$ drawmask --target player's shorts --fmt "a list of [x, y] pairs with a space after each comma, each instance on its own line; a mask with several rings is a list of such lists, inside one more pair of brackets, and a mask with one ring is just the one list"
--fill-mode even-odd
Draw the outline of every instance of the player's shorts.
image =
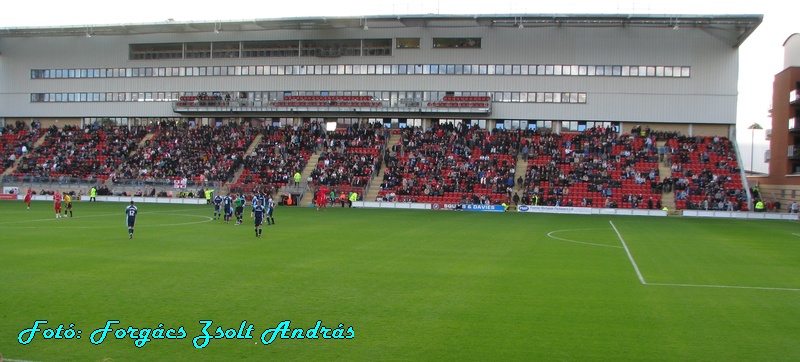
[[62, 207], [60, 202], [56, 203], [54, 203], [54, 209], [61, 211], [61, 207]]
[[263, 219], [260, 217], [256, 217], [254, 220], [254, 226], [261, 226], [263, 223]]
[[71, 210], [72, 208], [72, 202], [68, 202], [70, 203], [66, 203], [66, 210]]
[[216, 205], [215, 203], [214, 208], [214, 210], [217, 211], [221, 210], [220, 209], [220, 205]]
[[235, 214], [239, 215], [243, 214], [243, 211], [244, 207], [242, 206], [240, 207], [236, 207], [235, 210]]
[[274, 209], [275, 208], [270, 207], [272, 208], [268, 208], [266, 212], [268, 216], [272, 216]]
[[232, 208], [228, 207], [226, 209], [225, 207], [224, 214], [229, 216], [230, 215], [232, 214]]
[[134, 227], [136, 219], [134, 218], [127, 218], [127, 226], [130, 227]]

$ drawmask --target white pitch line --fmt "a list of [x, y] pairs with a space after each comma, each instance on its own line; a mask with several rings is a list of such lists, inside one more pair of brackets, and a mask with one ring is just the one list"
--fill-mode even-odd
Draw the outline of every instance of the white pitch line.
[[[27, 223], [59, 220], [59, 218], [52, 217], [52, 218], [22, 220], [5, 222], [0, 222], [0, 225], [5, 225], [23, 223]], [[114, 216], [118, 216], [122, 219], [124, 219], [125, 215], [124, 213], [115, 213], [111, 214], [93, 214], [73, 217], [75, 219], [90, 218], [105, 217]], [[164, 213], [169, 213], [177, 211], [181, 211], [185, 212], [187, 210], [162, 210], [160, 211], [155, 211], [139, 212], [139, 215], [147, 214]]]
[[595, 246], [605, 247], [618, 248], [622, 248], [621, 246], [595, 243], [579, 241], [562, 238], [556, 237], [551, 234], [561, 232], [567, 231], [588, 230], [603, 230], [601, 229], [566, 229], [562, 230], [551, 231], [547, 235], [548, 237], [559, 240], [568, 242], [581, 244]]
[[611, 220], [608, 220], [614, 230], [618, 236], [629, 259], [634, 268], [637, 275], [641, 283], [646, 285], [647, 284], [636, 263], [625, 242], [620, 233]]
[[738, 286], [712, 285], [683, 284], [661, 283], [647, 283], [647, 285], [662, 286], [690, 287], [720, 288], [727, 289], [744, 289], [767, 290], [790, 291], [800, 291], [800, 288], [791, 288], [769, 287]]

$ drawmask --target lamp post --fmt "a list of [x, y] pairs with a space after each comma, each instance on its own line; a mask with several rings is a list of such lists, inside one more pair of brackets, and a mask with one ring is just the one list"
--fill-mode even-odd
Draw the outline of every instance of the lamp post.
[[752, 175], [753, 171], [753, 164], [754, 144], [754, 133], [758, 128], [758, 130], [763, 129], [761, 125], [757, 123], [754, 123], [747, 128], [751, 130], [751, 143], [750, 172]]

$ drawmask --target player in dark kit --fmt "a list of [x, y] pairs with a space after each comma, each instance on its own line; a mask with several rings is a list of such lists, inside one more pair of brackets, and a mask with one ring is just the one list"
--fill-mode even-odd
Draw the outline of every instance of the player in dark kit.
[[138, 208], [134, 205], [134, 201], [131, 201], [129, 206], [127, 206], [125, 211], [126, 215], [127, 225], [129, 233], [129, 239], [133, 239], [134, 228], [138, 211]]
[[223, 199], [222, 203], [224, 215], [224, 220], [226, 224], [229, 223], [230, 220], [233, 213], [233, 199], [229, 196], [231, 195], [226, 195]]
[[217, 195], [213, 200], [214, 208], [214, 219], [219, 219], [219, 217], [223, 215], [222, 214], [220, 210], [223, 199], [221, 196]]
[[262, 233], [262, 227], [265, 210], [263, 205], [259, 200], [252, 210], [251, 215], [254, 219], [254, 228], [256, 237], [260, 237]]

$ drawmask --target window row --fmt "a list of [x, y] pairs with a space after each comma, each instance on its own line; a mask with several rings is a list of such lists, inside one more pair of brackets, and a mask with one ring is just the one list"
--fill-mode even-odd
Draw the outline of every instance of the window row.
[[[358, 92], [342, 92], [320, 92], [327, 96], [349, 96], [353, 95], [368, 96], [372, 101], [382, 102], [383, 107], [418, 107], [424, 102], [433, 102], [440, 101], [447, 96], [469, 97], [474, 96], [489, 96], [494, 102], [509, 103], [587, 103], [587, 92], [450, 92], [428, 91], [406, 92], [380, 91]], [[31, 93], [30, 100], [35, 103], [50, 102], [175, 102], [186, 96], [195, 97], [199, 94], [208, 92], [83, 92], [79, 93]], [[227, 102], [232, 100], [243, 106], [261, 107], [268, 105], [270, 101], [281, 101], [288, 95], [317, 95], [321, 93], [309, 92], [210, 92], [220, 97], [212, 98]]]
[[625, 65], [542, 65], [488, 64], [341, 64], [337, 65], [277, 65], [221, 66], [171, 67], [101, 68], [73, 69], [31, 69], [31, 79], [111, 78], [156, 77], [232, 76], [310, 75], [519, 75], [566, 76], [654, 77], [687, 78], [691, 76], [691, 66], [647, 66]]
[[[476, 119], [442, 119], [431, 121], [440, 124], [448, 124], [456, 126], [463, 124], [484, 129], [491, 127], [497, 129], [520, 130], [553, 129], [553, 126], [560, 123], [562, 131], [579, 132], [595, 127], [611, 128], [616, 132], [620, 132], [620, 122], [598, 121], [562, 121], [540, 120], [498, 120]], [[379, 124], [392, 129], [400, 129], [410, 127], [424, 127], [425, 119], [419, 118], [286, 118], [251, 118], [251, 120], [259, 120], [277, 127], [296, 125], [304, 120], [310, 122], [329, 123], [330, 119], [338, 127], [343, 128], [355, 124], [360, 124], [366, 121], [369, 124]], [[93, 125], [142, 126], [164, 123], [177, 125], [185, 122], [190, 125], [211, 125], [222, 126], [224, 121], [232, 121], [227, 118], [182, 117], [162, 118], [116, 117], [109, 118], [91, 117], [81, 118], [82, 127]]]
[[392, 39], [338, 39], [334, 40], [300, 40], [208, 42], [179, 43], [129, 44], [129, 60], [190, 59], [227, 58], [282, 57], [308, 57], [312, 56], [323, 57], [392, 55]]

